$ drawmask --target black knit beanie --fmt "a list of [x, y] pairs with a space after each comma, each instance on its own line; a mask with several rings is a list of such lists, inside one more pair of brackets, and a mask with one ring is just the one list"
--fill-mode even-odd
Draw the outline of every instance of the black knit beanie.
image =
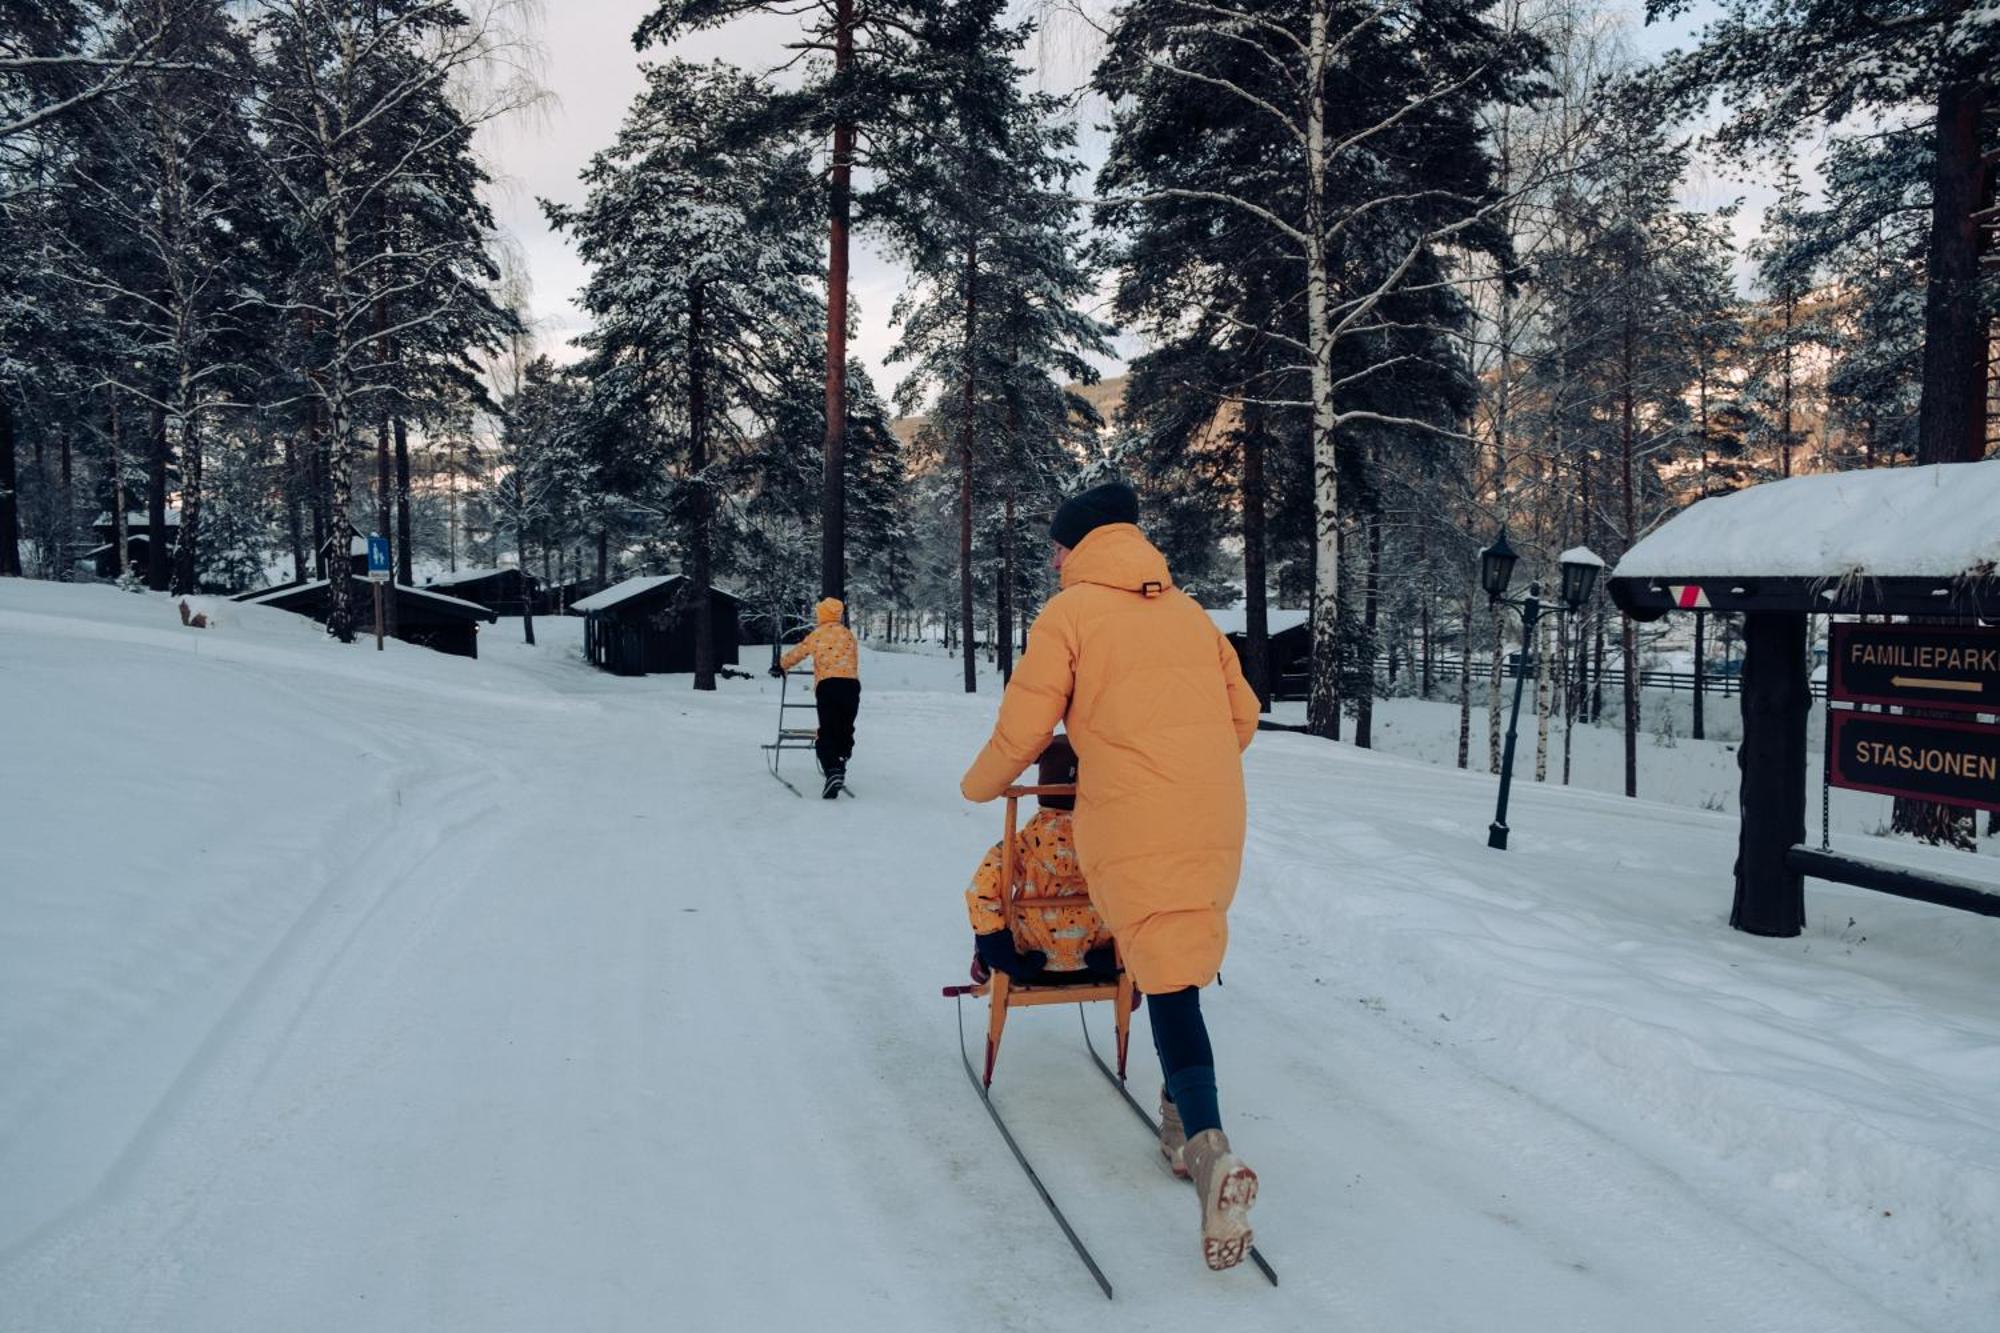
[[1101, 484], [1082, 492], [1066, 501], [1055, 512], [1050, 529], [1051, 537], [1064, 547], [1075, 548], [1090, 531], [1108, 524], [1137, 523], [1139, 515], [1138, 496], [1134, 489], [1124, 482], [1114, 481]]
[[[1040, 755], [1036, 785], [1074, 784], [1077, 780], [1078, 765], [1075, 753], [1066, 735], [1058, 732]], [[1070, 810], [1074, 809], [1074, 797], [1047, 795], [1038, 798], [1038, 804], [1043, 808]]]

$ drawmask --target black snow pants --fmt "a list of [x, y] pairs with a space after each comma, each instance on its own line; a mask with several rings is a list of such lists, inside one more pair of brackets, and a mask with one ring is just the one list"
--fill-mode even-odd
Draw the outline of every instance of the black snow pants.
[[822, 771], [844, 770], [853, 750], [854, 730], [860, 695], [860, 682], [855, 679], [835, 677], [820, 682], [814, 691], [819, 725], [815, 749]]

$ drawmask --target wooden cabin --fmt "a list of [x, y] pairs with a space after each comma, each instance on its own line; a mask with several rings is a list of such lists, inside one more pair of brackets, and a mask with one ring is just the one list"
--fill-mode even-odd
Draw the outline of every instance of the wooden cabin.
[[530, 607], [538, 614], [543, 613], [539, 598], [540, 582], [534, 575], [512, 567], [461, 570], [438, 575], [425, 581], [426, 587], [452, 597], [478, 604], [502, 616], [523, 616]]
[[[585, 653], [598, 668], [620, 675], [693, 672], [694, 666], [696, 627], [691, 608], [694, 592], [693, 582], [681, 574], [633, 577], [573, 604], [570, 610], [585, 616]], [[738, 597], [719, 589], [711, 589], [711, 620], [717, 667], [737, 664], [741, 641]]]
[[[477, 658], [477, 633], [480, 622], [494, 623], [499, 617], [486, 607], [426, 589], [397, 584], [394, 638], [450, 655]], [[274, 607], [306, 616], [325, 624], [331, 604], [328, 580], [313, 580], [250, 592], [232, 599], [249, 604]], [[372, 633], [373, 603], [369, 583], [355, 579], [351, 585], [355, 600], [357, 633]]]

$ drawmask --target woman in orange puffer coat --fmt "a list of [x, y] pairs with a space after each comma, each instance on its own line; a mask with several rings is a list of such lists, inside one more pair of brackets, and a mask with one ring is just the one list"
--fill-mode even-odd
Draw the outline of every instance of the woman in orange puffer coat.
[[1080, 761], [1074, 835], [1090, 897], [1116, 938], [1127, 969], [1144, 993], [1163, 1072], [1161, 1152], [1194, 1177], [1202, 1199], [1204, 1253], [1211, 1268], [1239, 1263], [1250, 1243], [1247, 1211], [1256, 1194], [1256, 1176], [1231, 1151], [1221, 1129], [1211, 1048], [1199, 1007], [1199, 990], [1217, 977], [1227, 942], [1226, 916], [1239, 874], [1246, 827], [1241, 754], [1254, 735], [1260, 707], [1232, 648], [1202, 608], [1174, 586], [1164, 559], [1137, 528], [1138, 496], [1123, 483], [1108, 483], [1065, 501], [1050, 527], [1062, 588], [1039, 615], [1003, 699], [993, 735], [962, 780], [961, 791], [971, 801], [994, 800], [1041, 752], [1062, 721]]

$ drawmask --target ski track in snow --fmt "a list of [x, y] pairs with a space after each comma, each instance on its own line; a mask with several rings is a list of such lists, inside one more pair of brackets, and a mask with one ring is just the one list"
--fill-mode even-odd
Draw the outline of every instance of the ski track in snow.
[[[2000, 1102], [2000, 1009], [1981, 988], [1999, 954], [1989, 923], [1814, 885], [1811, 918], [1871, 921], [1868, 949], [1821, 925], [1797, 941], [1753, 941], [1723, 929], [1734, 821], [1699, 812], [1517, 785], [1514, 851], [1484, 849], [1492, 780], [1270, 734], [1251, 750], [1251, 837], [1223, 985], [1206, 993], [1231, 1138], [1264, 1179], [1253, 1223], [1284, 1285], [1201, 1266], [1194, 1200], [1087, 1060], [1072, 1007], [1020, 1010], [1008, 1022], [993, 1098], [1118, 1292], [1106, 1308], [965, 1085], [945, 983], [961, 980], [970, 948], [960, 893], [1000, 819], [955, 791], [996, 703], [925, 686], [957, 669], [918, 655], [869, 653], [851, 801], [798, 800], [759, 770], [777, 693], [761, 679], [694, 697], [682, 677], [617, 681], [575, 661], [575, 622], [543, 624], [540, 651], [487, 635], [486, 662], [332, 647], [278, 612], [233, 609], [195, 652], [160, 600], [92, 590], [7, 589], [0, 603], [0, 690], [27, 699], [27, 768], [9, 766], [0, 814], [30, 873], [0, 905], [0, 1329], [17, 1330], [827, 1328], [1197, 1328], [1804, 1333], [1986, 1330], [1999, 1293], [2000, 1163], [1989, 1129]], [[1149, 1105], [1158, 1084], [1143, 1009], [1133, 1025], [1132, 1086]], [[121, 755], [155, 775], [87, 792]], [[976, 1063], [985, 1008], [964, 1013]], [[1109, 1007], [1089, 1017], [1108, 1053]]]

